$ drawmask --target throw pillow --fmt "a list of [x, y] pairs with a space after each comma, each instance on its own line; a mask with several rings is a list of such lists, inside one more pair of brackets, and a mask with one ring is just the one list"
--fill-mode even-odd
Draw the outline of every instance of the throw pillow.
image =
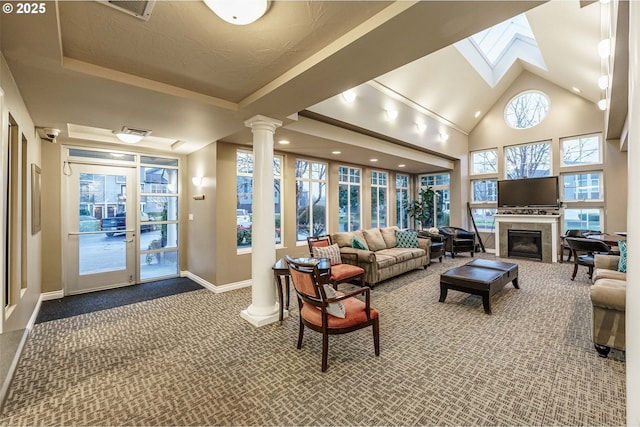
[[620, 255], [618, 267], [618, 271], [626, 273], [627, 267], [627, 242], [625, 241], [619, 241], [618, 244], [620, 252]]
[[313, 256], [317, 258], [328, 258], [331, 265], [342, 264], [340, 250], [338, 244], [333, 244], [328, 246], [322, 247], [313, 247]]
[[[346, 312], [344, 304], [341, 300], [337, 302], [334, 302], [329, 304], [326, 309], [327, 313], [336, 317], [342, 318], [346, 318]], [[322, 287], [324, 287], [325, 294], [327, 298], [336, 298], [338, 295], [337, 291], [330, 285], [326, 284]]]
[[368, 246], [361, 240], [355, 236], [353, 236], [351, 242], [353, 248], [365, 250], [369, 250]]
[[387, 248], [386, 243], [379, 228], [373, 228], [371, 229], [363, 230], [364, 239], [367, 246], [371, 251], [377, 251], [382, 250]]
[[432, 227], [430, 228], [429, 228], [428, 232], [432, 234], [439, 234], [439, 229], [436, 227]]
[[397, 243], [397, 247], [402, 248], [418, 248], [419, 246], [416, 232], [407, 230], [408, 231], [402, 231], [398, 230], [396, 233]]

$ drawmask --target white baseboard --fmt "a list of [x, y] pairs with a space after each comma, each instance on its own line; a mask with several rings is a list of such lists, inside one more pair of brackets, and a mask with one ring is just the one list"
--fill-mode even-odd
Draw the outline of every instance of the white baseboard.
[[188, 271], [181, 271], [180, 276], [188, 278], [199, 284], [209, 290], [215, 293], [220, 293], [243, 288], [252, 286], [252, 280], [250, 279], [238, 282], [231, 283], [222, 285], [215, 285], [204, 279]]
[[54, 291], [40, 294], [39, 300], [40, 304], [41, 302], [55, 299], [59, 299], [64, 297], [64, 293], [63, 290], [57, 290], [59, 291]]

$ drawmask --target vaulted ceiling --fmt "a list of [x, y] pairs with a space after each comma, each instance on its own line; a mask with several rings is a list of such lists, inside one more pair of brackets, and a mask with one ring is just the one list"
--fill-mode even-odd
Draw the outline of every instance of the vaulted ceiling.
[[[398, 103], [433, 122], [434, 139], [440, 126], [467, 135], [503, 92], [525, 69], [567, 89], [581, 88], [579, 95], [595, 104], [602, 94], [596, 83], [602, 71], [596, 48], [601, 36], [600, 2], [582, 5], [576, 0], [556, 1], [272, 1], [266, 16], [248, 26], [235, 26], [222, 21], [200, 1], [156, 1], [147, 20], [140, 19], [96, 1], [46, 1], [46, 13], [35, 15], [3, 14], [0, 18], [1, 49], [36, 125], [62, 129], [58, 142], [90, 140], [119, 144], [111, 132], [126, 126], [153, 131], [139, 146], [177, 153], [189, 153], [217, 140], [249, 144], [252, 137], [242, 123], [257, 113], [285, 121], [275, 137], [290, 139], [290, 146], [278, 148], [324, 158], [332, 147], [340, 147], [346, 158], [357, 159], [378, 153], [383, 159], [379, 166], [394, 169], [400, 159], [407, 159], [407, 170], [417, 172], [447, 168], [446, 158], [456, 158], [456, 152], [435, 157], [433, 147], [414, 145], [401, 130], [372, 126], [386, 102]], [[518, 59], [494, 88], [487, 84], [452, 44], [525, 11], [544, 58], [546, 70]], [[350, 110], [340, 102], [339, 93], [355, 86], [367, 100], [370, 109]]]

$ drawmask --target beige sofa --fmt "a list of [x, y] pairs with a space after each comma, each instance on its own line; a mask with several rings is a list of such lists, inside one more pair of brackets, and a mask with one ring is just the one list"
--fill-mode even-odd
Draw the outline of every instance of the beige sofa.
[[593, 316], [592, 324], [594, 345], [600, 356], [607, 357], [611, 348], [625, 350], [625, 315], [626, 293], [626, 273], [617, 271], [619, 256], [595, 254], [595, 267], [593, 275], [593, 285], [591, 289], [591, 297]]
[[[418, 238], [419, 248], [397, 248], [396, 230], [400, 229], [396, 226], [382, 228], [375, 228], [350, 232], [339, 232], [331, 235], [332, 242], [339, 245], [344, 262], [353, 263], [365, 269], [365, 281], [367, 285], [372, 286], [384, 280], [417, 268], [426, 268], [430, 259], [430, 239]], [[352, 248], [352, 240], [354, 236], [366, 244], [370, 250]]]

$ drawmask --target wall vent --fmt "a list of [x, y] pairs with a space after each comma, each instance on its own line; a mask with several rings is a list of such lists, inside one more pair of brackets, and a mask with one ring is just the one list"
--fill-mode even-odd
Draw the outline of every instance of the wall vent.
[[116, 9], [120, 11], [148, 22], [156, 0], [141, 1], [135, 0], [97, 0], [98, 2]]

